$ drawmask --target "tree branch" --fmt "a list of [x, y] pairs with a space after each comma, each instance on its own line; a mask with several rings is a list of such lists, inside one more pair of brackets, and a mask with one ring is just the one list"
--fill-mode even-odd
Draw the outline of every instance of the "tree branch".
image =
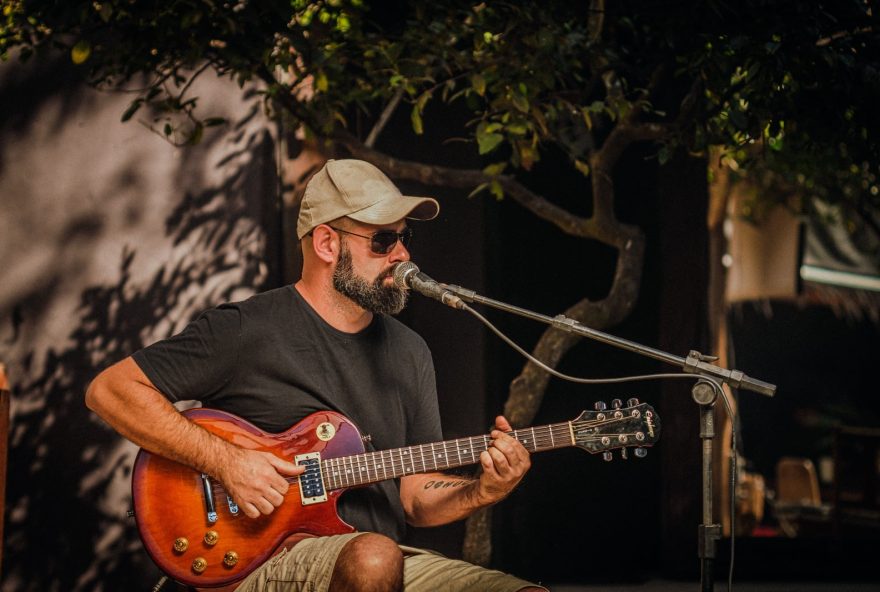
[[364, 143], [365, 147], [372, 148], [377, 138], [387, 124], [391, 116], [397, 107], [404, 94], [405, 88], [401, 86], [386, 106], [375, 125], [373, 127]]
[[615, 240], [607, 231], [604, 225], [591, 218], [579, 217], [554, 204], [544, 197], [532, 191], [510, 176], [501, 175], [497, 177], [493, 177], [478, 169], [460, 169], [420, 163], [396, 158], [368, 147], [350, 135], [338, 135], [335, 140], [344, 146], [355, 157], [372, 163], [394, 178], [413, 180], [429, 185], [442, 186], [463, 189], [469, 189], [493, 180], [498, 180], [509, 197], [541, 219], [551, 223], [564, 232], [577, 237], [596, 239], [607, 244], [615, 245]]

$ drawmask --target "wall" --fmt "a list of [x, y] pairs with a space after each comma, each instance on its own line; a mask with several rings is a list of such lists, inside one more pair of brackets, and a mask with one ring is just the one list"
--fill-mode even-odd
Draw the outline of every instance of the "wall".
[[278, 283], [278, 193], [271, 125], [262, 117], [259, 98], [252, 93], [245, 99], [235, 85], [212, 76], [201, 79], [194, 91], [203, 97], [199, 107], [205, 114], [228, 117], [228, 125], [212, 129], [197, 148], [180, 149], [143, 127], [151, 121], [147, 112], [125, 125], [119, 121], [132, 95], [94, 91], [78, 82], [78, 72], [63, 62], [23, 67], [13, 62], [0, 66], [0, 348], [12, 385], [11, 426], [3, 590], [90, 590], [149, 589], [157, 576], [134, 533], [133, 521], [125, 516], [130, 504], [129, 473], [136, 450], [86, 410], [81, 399], [88, 382], [98, 371], [146, 344], [178, 331], [200, 310], [226, 300], [245, 298], [257, 289]]

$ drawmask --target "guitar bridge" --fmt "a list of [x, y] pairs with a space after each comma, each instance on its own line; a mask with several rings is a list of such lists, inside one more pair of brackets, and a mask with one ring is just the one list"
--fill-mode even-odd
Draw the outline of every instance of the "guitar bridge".
[[323, 477], [321, 471], [320, 454], [318, 451], [306, 454], [298, 455], [293, 458], [297, 465], [305, 465], [305, 471], [299, 477], [301, 499], [303, 505], [308, 505], [327, 501], [327, 496], [323, 481]]

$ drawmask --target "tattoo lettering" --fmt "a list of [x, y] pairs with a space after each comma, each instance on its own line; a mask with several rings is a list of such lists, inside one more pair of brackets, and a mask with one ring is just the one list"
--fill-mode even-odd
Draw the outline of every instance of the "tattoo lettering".
[[425, 483], [424, 488], [425, 490], [432, 489], [436, 489], [454, 487], [458, 487], [470, 483], [470, 480], [432, 480]]

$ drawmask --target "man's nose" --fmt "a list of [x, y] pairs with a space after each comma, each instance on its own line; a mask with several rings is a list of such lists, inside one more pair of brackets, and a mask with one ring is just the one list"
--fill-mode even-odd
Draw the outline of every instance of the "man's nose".
[[410, 254], [408, 250], [404, 245], [402, 241], [398, 240], [395, 244], [391, 251], [389, 255], [389, 259], [391, 262], [395, 262], [410, 261]]

